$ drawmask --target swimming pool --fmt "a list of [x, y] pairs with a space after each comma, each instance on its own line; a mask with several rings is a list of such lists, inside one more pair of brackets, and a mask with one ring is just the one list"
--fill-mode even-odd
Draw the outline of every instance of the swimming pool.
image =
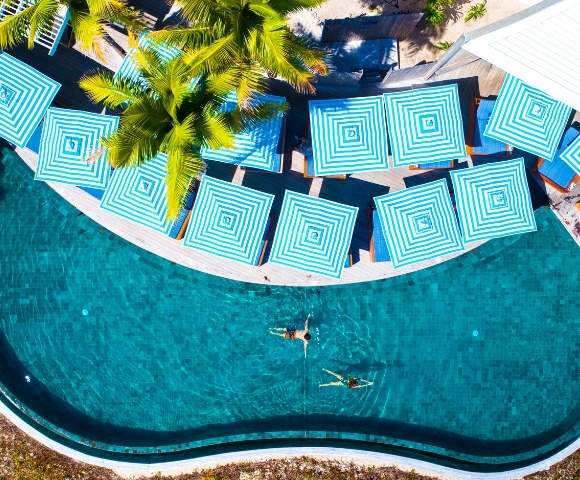
[[[28, 422], [58, 441], [95, 455], [132, 461], [157, 461], [262, 445], [317, 444], [347, 445], [373, 449], [405, 449], [406, 454], [437, 456], [437, 460], [476, 469], [499, 469], [536, 460], [574, 440], [580, 432], [579, 305], [578, 248], [548, 209], [537, 211], [538, 233], [489, 242], [480, 248], [434, 268], [383, 281], [340, 287], [312, 288], [279, 288], [238, 283], [181, 268], [128, 244], [83, 216], [43, 183], [32, 181], [32, 172], [13, 154], [5, 150], [0, 163], [0, 213], [2, 233], [0, 247], [0, 383], [5, 401]], [[300, 345], [267, 334], [270, 327], [299, 326], [308, 312], [313, 315], [314, 340], [305, 359]], [[374, 382], [373, 388], [354, 391], [317, 386], [330, 380], [322, 368], [363, 376]]]

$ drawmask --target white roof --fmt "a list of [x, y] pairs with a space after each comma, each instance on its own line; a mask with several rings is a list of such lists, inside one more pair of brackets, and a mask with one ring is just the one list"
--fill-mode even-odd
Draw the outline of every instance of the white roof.
[[523, 81], [574, 108], [580, 111], [580, 0], [545, 0], [519, 13], [489, 26], [465, 35], [464, 49], [515, 76]]

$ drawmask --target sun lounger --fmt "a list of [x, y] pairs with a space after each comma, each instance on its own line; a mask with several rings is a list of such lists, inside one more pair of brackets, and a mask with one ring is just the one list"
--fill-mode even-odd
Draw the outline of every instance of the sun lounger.
[[474, 103], [470, 120], [470, 126], [468, 150], [469, 156], [485, 156], [489, 155], [500, 156], [507, 156], [511, 151], [511, 147], [508, 145], [492, 138], [488, 137], [483, 134], [497, 100], [493, 99], [476, 97]]
[[452, 161], [444, 161], [414, 165], [409, 166], [409, 170], [418, 170], [441, 169], [450, 169], [454, 167], [456, 161], [450, 160]]
[[183, 206], [169, 233], [169, 236], [177, 240], [181, 240], [184, 236], [191, 217], [191, 212], [197, 194], [198, 182], [195, 182], [187, 193]]
[[580, 135], [580, 131], [575, 127], [570, 127], [565, 133], [555, 156], [554, 160], [550, 161], [540, 158], [537, 165], [538, 171], [543, 180], [557, 190], [564, 193], [570, 191], [574, 184], [580, 181], [580, 176], [565, 162], [561, 158], [562, 152]]
[[384, 235], [382, 230], [378, 213], [376, 209], [370, 209], [369, 214], [370, 230], [371, 234], [370, 241], [370, 245], [369, 249], [372, 262], [383, 262], [390, 261], [390, 257]]

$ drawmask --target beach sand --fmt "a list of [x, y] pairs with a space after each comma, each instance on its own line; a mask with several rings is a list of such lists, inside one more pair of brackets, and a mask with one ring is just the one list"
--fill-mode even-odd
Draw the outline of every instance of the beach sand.
[[[444, 52], [435, 46], [441, 42], [453, 43], [464, 33], [487, 25], [529, 7], [529, 0], [487, 0], [487, 14], [479, 20], [466, 23], [463, 18], [470, 6], [480, 2], [482, 0], [457, 0], [454, 7], [449, 10], [446, 23], [438, 27], [428, 27], [420, 23], [414, 32], [408, 38], [400, 39], [400, 54], [401, 68], [410, 67], [421, 62], [431, 62], [440, 57]], [[289, 20], [292, 27], [296, 32], [307, 36], [318, 42], [321, 38], [324, 21], [330, 19], [353, 17], [364, 15], [371, 15], [421, 12], [425, 6], [426, 0], [328, 0], [319, 7], [298, 12], [290, 16]]]

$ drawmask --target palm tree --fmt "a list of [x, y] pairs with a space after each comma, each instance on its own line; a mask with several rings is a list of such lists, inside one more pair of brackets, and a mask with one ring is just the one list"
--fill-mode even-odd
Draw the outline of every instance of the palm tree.
[[227, 94], [231, 89], [229, 78], [218, 74], [212, 74], [192, 81], [189, 68], [180, 57], [168, 61], [161, 58], [154, 50], [140, 49], [135, 51], [133, 58], [146, 82], [113, 77], [110, 73], [96, 73], [81, 79], [80, 85], [94, 102], [101, 102], [108, 108], [122, 110], [119, 129], [103, 141], [112, 167], [137, 167], [161, 153], [168, 154], [167, 181], [168, 218], [176, 219], [192, 180], [204, 172], [205, 166], [200, 154], [201, 147], [218, 148], [234, 148], [235, 132], [248, 127], [273, 114], [274, 110], [279, 108], [267, 104], [259, 107], [247, 109], [243, 116], [239, 110], [225, 111], [222, 107]]
[[[112, 23], [119, 23], [134, 31], [141, 30], [138, 12], [127, 6], [125, 0], [26, 0], [23, 9], [12, 15], [5, 16], [0, 22], [0, 49], [9, 49], [25, 42], [29, 48], [33, 48], [36, 36], [42, 31], [51, 30], [57, 18], [60, 7], [68, 7], [70, 14], [70, 22], [74, 35], [82, 50], [93, 53], [99, 58], [104, 58], [103, 47], [106, 43], [106, 25]], [[5, 0], [5, 5], [14, 6], [21, 0]]]
[[181, 0], [179, 4], [183, 25], [173, 28], [153, 32], [152, 37], [159, 41], [179, 46], [186, 51], [184, 58], [192, 70], [193, 75], [219, 71], [229, 76], [236, 87], [238, 99], [241, 103], [254, 91], [262, 91], [265, 86], [265, 74], [281, 78], [303, 93], [314, 93], [313, 79], [315, 74], [327, 74], [323, 51], [312, 47], [307, 41], [294, 35], [288, 27], [286, 17], [299, 9], [317, 6], [325, 0]]

